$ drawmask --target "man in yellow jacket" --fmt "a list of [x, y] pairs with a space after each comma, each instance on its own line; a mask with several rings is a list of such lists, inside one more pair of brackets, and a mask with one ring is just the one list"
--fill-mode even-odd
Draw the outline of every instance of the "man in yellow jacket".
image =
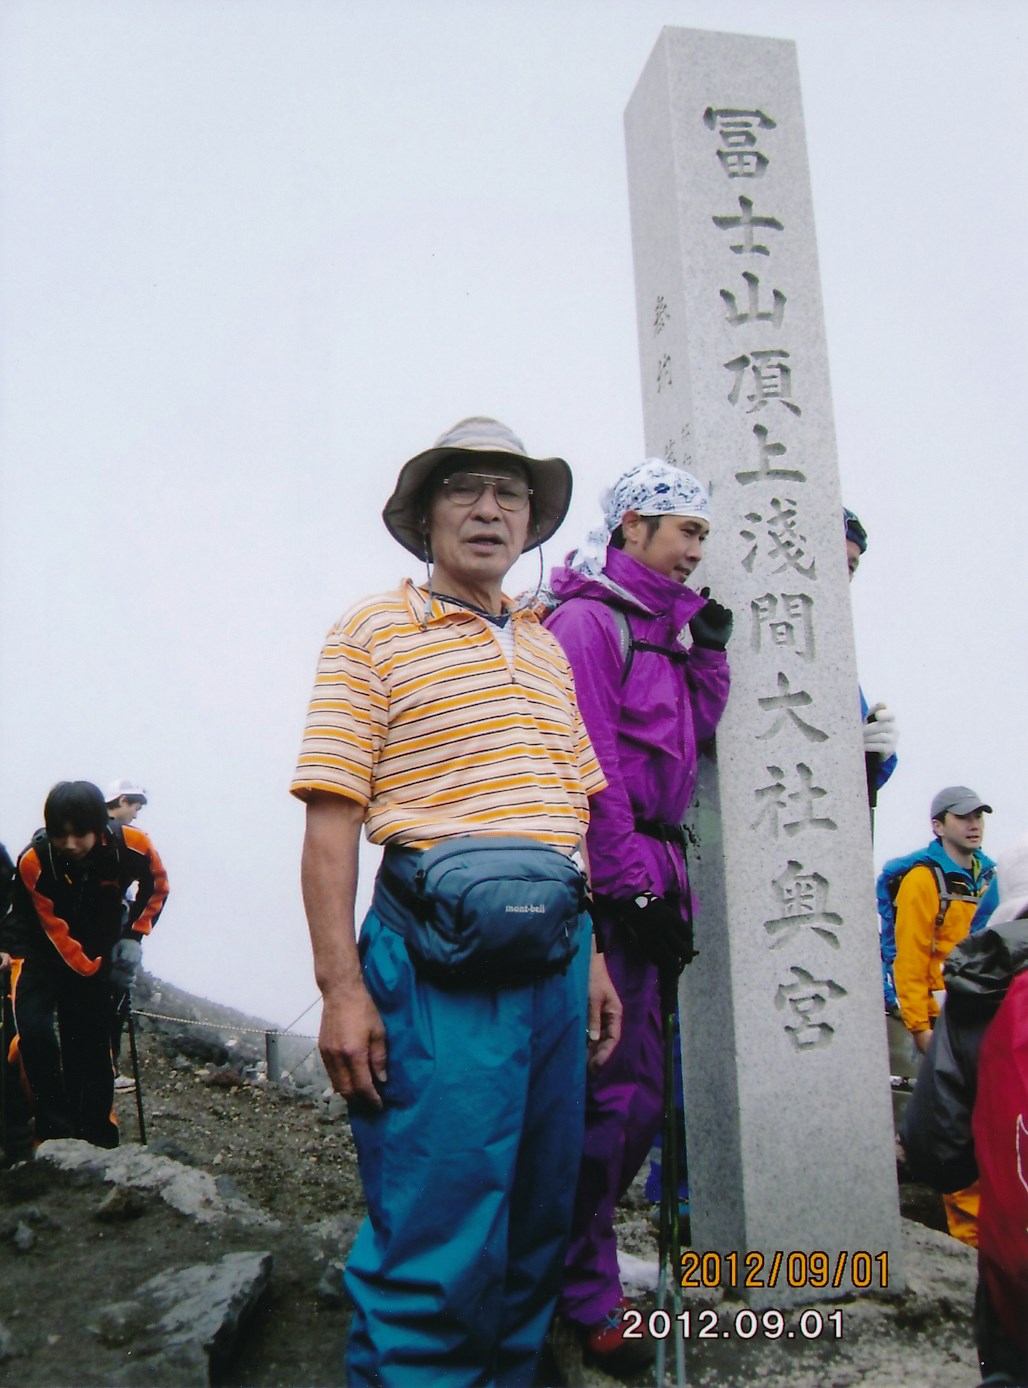
[[[933, 798], [930, 814], [935, 841], [929, 852], [942, 869], [949, 901], [941, 899], [938, 876], [926, 862], [911, 868], [903, 878], [895, 897], [896, 954], [893, 969], [896, 992], [904, 1023], [919, 1053], [927, 1051], [943, 992], [942, 965], [954, 947], [967, 936], [975, 913], [993, 875], [994, 863], [981, 852], [984, 830], [984, 815], [993, 809], [967, 786], [949, 786]], [[944, 1197], [950, 1234], [976, 1248], [977, 1244], [978, 1183], [971, 1187]]]
[[936, 875], [926, 863], [914, 867], [905, 875], [896, 894], [895, 911], [896, 954], [893, 971], [898, 1000], [904, 1023], [920, 1053], [926, 1052], [943, 991], [942, 964], [954, 946], [966, 936], [980, 900], [991, 879], [994, 863], [980, 851], [984, 833], [984, 813], [991, 813], [991, 807], [966, 786], [951, 786], [940, 791], [932, 800], [931, 817], [935, 846], [951, 897], [943, 912]]

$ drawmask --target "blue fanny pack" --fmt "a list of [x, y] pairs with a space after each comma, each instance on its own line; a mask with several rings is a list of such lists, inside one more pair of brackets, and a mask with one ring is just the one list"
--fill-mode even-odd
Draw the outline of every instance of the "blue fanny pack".
[[372, 908], [383, 924], [402, 935], [416, 971], [439, 986], [516, 987], [564, 970], [577, 952], [579, 922], [586, 893], [584, 876], [573, 860], [556, 849], [528, 838], [508, 836], [471, 836], [448, 840], [428, 850], [387, 849], [376, 881]]

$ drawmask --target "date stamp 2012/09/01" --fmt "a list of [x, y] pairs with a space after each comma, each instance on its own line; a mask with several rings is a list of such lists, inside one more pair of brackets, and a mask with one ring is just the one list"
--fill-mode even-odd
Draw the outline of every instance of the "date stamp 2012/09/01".
[[770, 1308], [759, 1313], [746, 1307], [720, 1313], [714, 1309], [684, 1310], [675, 1315], [659, 1308], [645, 1316], [637, 1310], [625, 1308], [622, 1318], [623, 1339], [642, 1339], [646, 1335], [661, 1341], [677, 1334], [687, 1341], [733, 1339], [747, 1341], [757, 1338], [767, 1340], [841, 1340], [843, 1336], [843, 1311], [838, 1309], [825, 1313], [815, 1308], [808, 1308], [800, 1313], [794, 1323], [788, 1321], [782, 1311]]
[[700, 1252], [688, 1248], [681, 1255], [681, 1288], [688, 1290], [711, 1289], [720, 1286], [748, 1290], [781, 1287], [796, 1289], [832, 1290], [851, 1289], [846, 1283], [847, 1273], [851, 1287], [862, 1290], [887, 1290], [889, 1283], [888, 1252], [875, 1253], [861, 1250], [851, 1252], [844, 1250], [835, 1255], [822, 1251], [777, 1251], [766, 1255], [759, 1251], [719, 1253], [715, 1251]]

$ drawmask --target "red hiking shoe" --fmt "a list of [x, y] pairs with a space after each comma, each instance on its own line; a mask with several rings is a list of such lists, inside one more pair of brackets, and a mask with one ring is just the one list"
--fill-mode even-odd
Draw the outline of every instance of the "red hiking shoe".
[[583, 1329], [582, 1336], [583, 1362], [616, 1377], [635, 1375], [652, 1364], [655, 1358], [656, 1346], [644, 1319], [638, 1324], [634, 1315], [626, 1323], [625, 1312], [634, 1309], [628, 1298], [623, 1297], [601, 1322]]

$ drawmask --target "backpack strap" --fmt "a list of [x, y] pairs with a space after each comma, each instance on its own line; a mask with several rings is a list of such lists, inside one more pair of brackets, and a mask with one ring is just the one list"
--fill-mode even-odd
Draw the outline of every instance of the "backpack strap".
[[956, 890], [949, 877], [938, 863], [931, 859], [926, 859], [923, 865], [930, 868], [935, 878], [940, 904], [935, 922], [936, 930], [941, 926], [949, 906], [954, 900], [971, 901], [980, 901], [989, 885], [993, 874], [990, 869], [983, 872], [977, 885], [977, 890], [969, 889], [963, 890], [964, 885], [963, 879], [957, 879], [962, 890]]
[[950, 891], [948, 879], [941, 866], [932, 859], [925, 859], [922, 865], [930, 869], [934, 878], [939, 899], [939, 907], [935, 922], [935, 930], [941, 927], [949, 907], [956, 894]]
[[639, 639], [634, 636], [627, 611], [615, 602], [592, 596], [582, 595], [586, 601], [598, 602], [611, 613], [617, 628], [622, 659], [621, 685], [625, 684], [632, 668], [635, 652], [640, 651], [656, 653], [675, 663], [686, 664], [689, 659], [689, 653], [681, 648], [675, 649]]
[[628, 614], [623, 608], [612, 603], [604, 603], [612, 613], [618, 629], [623, 663], [621, 685], [625, 684], [631, 671], [636, 651], [656, 653], [675, 663], [686, 664], [689, 658], [688, 652], [683, 649], [675, 649], [636, 638], [632, 631]]

